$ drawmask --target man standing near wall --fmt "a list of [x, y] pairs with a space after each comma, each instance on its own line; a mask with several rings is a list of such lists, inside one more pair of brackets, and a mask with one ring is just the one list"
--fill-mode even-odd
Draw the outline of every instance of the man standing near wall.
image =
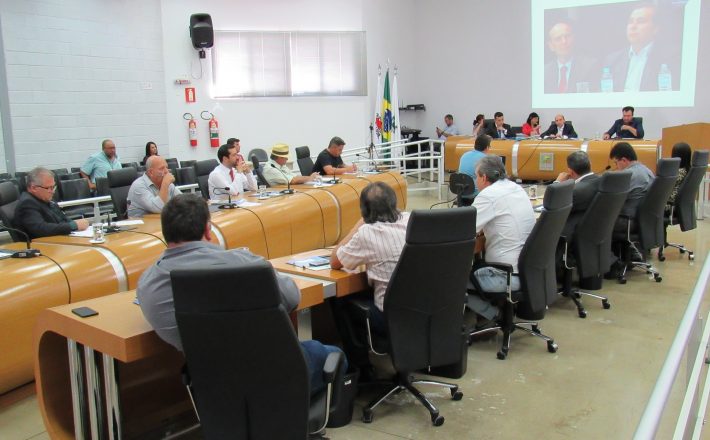
[[108, 171], [114, 170], [122, 168], [120, 161], [116, 153], [116, 147], [114, 142], [109, 139], [102, 140], [102, 151], [91, 155], [81, 167], [80, 172], [83, 177], [89, 179], [89, 185], [92, 190], [96, 190], [95, 179], [98, 177], [106, 178]]

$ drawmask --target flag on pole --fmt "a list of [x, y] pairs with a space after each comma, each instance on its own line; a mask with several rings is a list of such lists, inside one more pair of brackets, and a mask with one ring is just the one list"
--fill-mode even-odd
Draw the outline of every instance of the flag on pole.
[[382, 143], [382, 127], [383, 125], [381, 109], [382, 96], [381, 69], [382, 68], [378, 67], [377, 88], [377, 94], [375, 102], [375, 106], [373, 124], [374, 134], [374, 138], [373, 142], [376, 144]]
[[382, 122], [382, 142], [385, 143], [392, 141], [392, 115], [389, 80], [389, 70], [388, 68], [385, 75], [381, 108]]
[[[398, 70], [395, 65], [393, 80], [392, 95], [392, 101], [393, 105], [392, 112], [392, 141], [397, 141], [401, 140], [399, 107], [398, 86]], [[392, 157], [400, 157], [402, 154], [402, 147], [396, 147], [391, 151], [393, 152]]]

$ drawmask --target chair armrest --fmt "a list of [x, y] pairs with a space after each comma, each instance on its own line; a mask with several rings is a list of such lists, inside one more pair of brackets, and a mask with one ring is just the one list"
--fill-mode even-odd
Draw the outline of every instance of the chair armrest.
[[323, 379], [326, 384], [334, 382], [341, 368], [340, 367], [343, 362], [343, 353], [339, 351], [329, 353], [324, 364], [323, 371]]
[[368, 301], [358, 298], [354, 298], [349, 300], [351, 306], [351, 311], [359, 318], [363, 320], [369, 319], [370, 315], [370, 308], [371, 306]]
[[485, 263], [480, 266], [476, 268], [490, 267], [498, 269], [503, 271], [509, 274], [513, 274], [513, 266], [509, 264], [505, 263], [489, 262], [483, 262]]

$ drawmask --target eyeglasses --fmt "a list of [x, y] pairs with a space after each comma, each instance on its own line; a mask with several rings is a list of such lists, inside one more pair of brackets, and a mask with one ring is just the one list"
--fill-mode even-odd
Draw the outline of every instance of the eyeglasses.
[[52, 192], [56, 190], [57, 186], [55, 185], [54, 185], [47, 187], [38, 185], [34, 185], [38, 187]]

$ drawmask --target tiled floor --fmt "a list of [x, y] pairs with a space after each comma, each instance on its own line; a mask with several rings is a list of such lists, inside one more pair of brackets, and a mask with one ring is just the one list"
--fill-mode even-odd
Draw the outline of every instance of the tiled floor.
[[[710, 226], [707, 219], [694, 232], [680, 233], [677, 228], [671, 229], [670, 240], [683, 242], [696, 251], [696, 260], [693, 264], [675, 250], [668, 250], [666, 262], [654, 262], [663, 274], [663, 283], [655, 283], [639, 272], [631, 274], [625, 286], [606, 280], [603, 292], [610, 297], [612, 308], [604, 311], [598, 301], [583, 299], [589, 314], [586, 319], [578, 318], [573, 304], [563, 299], [552, 306], [541, 325], [543, 332], [554, 337], [559, 346], [558, 353], [550, 354], [542, 341], [519, 333], [514, 334], [510, 354], [504, 362], [496, 359], [499, 338], [474, 344], [469, 350], [467, 375], [457, 381], [465, 397], [459, 402], [450, 401], [448, 391], [433, 387], [423, 388], [447, 420], [442, 427], [433, 427], [425, 408], [404, 392], [377, 408], [373, 424], [364, 424], [359, 420], [361, 407], [370, 396], [359, 397], [352, 424], [345, 427], [327, 430], [331, 440], [356, 439], [381, 440], [401, 438], [416, 439], [458, 438], [475, 439], [624, 439], [632, 436], [664, 359], [710, 246]], [[34, 395], [9, 406], [0, 406], [0, 439], [47, 439]], [[409, 193], [409, 208], [427, 208], [436, 201], [431, 193]], [[672, 427], [664, 420], [658, 438], [671, 438]], [[673, 406], [677, 407], [677, 393], [673, 393]]]

